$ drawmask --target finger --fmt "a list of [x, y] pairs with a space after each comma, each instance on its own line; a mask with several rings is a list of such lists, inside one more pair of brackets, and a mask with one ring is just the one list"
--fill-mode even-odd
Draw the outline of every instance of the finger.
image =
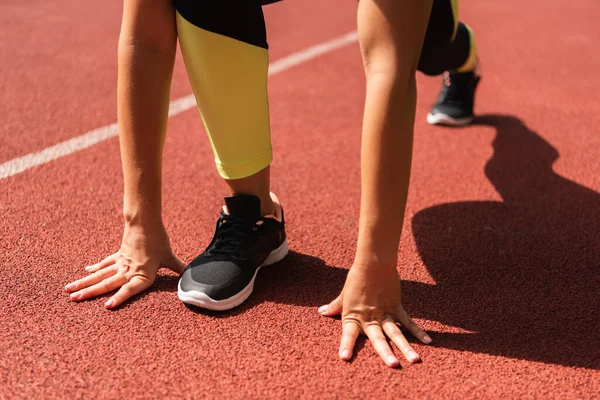
[[121, 286], [127, 282], [127, 278], [121, 274], [117, 274], [102, 281], [92, 286], [71, 294], [71, 300], [76, 301], [80, 301], [101, 295], [116, 289]]
[[399, 321], [401, 325], [411, 332], [412, 335], [420, 341], [425, 344], [430, 344], [432, 341], [431, 337], [425, 332], [417, 326], [407, 314], [402, 307], [399, 307], [397, 311], [396, 316], [397, 320]]
[[342, 360], [349, 361], [352, 357], [353, 351], [355, 344], [357, 338], [361, 332], [360, 324], [356, 320], [348, 319], [343, 322], [342, 328], [343, 328], [339, 351], [339, 356]]
[[116, 265], [111, 268], [105, 268], [92, 274], [71, 283], [65, 286], [65, 290], [69, 292], [73, 292], [90, 286], [95, 284], [114, 275], [117, 271]]
[[324, 305], [319, 308], [318, 311], [321, 315], [330, 317], [340, 315], [342, 312], [342, 296], [340, 295], [330, 303], [328, 305]]
[[393, 353], [382, 331], [381, 325], [377, 323], [369, 324], [364, 328], [365, 333], [371, 341], [373, 346], [386, 365], [391, 367], [395, 367], [399, 365], [399, 361]]
[[410, 362], [417, 362], [420, 358], [417, 352], [413, 349], [399, 329], [395, 322], [392, 318], [388, 316], [384, 320], [382, 324], [383, 329], [385, 333], [400, 350], [404, 355], [406, 359]]
[[172, 271], [177, 273], [181, 275], [183, 272], [186, 266], [186, 264], [184, 263], [174, 255], [171, 255], [171, 256], [168, 261], [165, 262], [164, 266]]
[[91, 273], [91, 272], [95, 272], [102, 269], [114, 264], [115, 264], [118, 259], [118, 252], [107, 257], [98, 263], [93, 265], [87, 266], [86, 265], [85, 270]]
[[105, 308], [115, 308], [119, 306], [127, 300], [132, 297], [150, 287], [152, 283], [149, 279], [136, 276], [134, 276], [131, 280], [120, 288], [117, 293], [110, 298], [105, 304]]

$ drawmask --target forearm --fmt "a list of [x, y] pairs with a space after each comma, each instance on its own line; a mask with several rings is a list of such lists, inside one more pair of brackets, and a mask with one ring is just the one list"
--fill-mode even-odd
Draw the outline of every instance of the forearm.
[[410, 176], [416, 94], [414, 73], [407, 84], [398, 85], [397, 77], [384, 75], [368, 77], [367, 92], [361, 153], [361, 205], [356, 264], [396, 265], [398, 246], [401, 233]]
[[170, 86], [175, 54], [175, 43], [173, 39], [172, 47], [164, 49], [156, 46], [152, 43], [136, 38], [135, 33], [130, 35], [126, 32], [121, 35], [119, 46], [118, 101], [118, 115], [120, 144], [124, 181], [124, 216], [128, 224], [161, 223], [161, 189], [162, 155], [168, 114]]
[[393, 0], [361, 0], [358, 19], [359, 35], [367, 82], [367, 91], [363, 124], [361, 158], [361, 206], [358, 243], [355, 264], [362, 265], [387, 265], [395, 269], [409, 183], [416, 99], [415, 72], [432, 2], [420, 0], [397, 2]]

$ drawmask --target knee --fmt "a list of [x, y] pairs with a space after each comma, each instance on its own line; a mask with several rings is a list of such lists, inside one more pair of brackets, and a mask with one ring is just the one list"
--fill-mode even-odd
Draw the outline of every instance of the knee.
[[426, 75], [431, 76], [435, 76], [440, 75], [446, 70], [447, 60], [447, 52], [442, 45], [438, 47], [424, 48], [419, 59], [418, 70]]
[[450, 27], [443, 24], [432, 24], [430, 20], [430, 25], [425, 36], [418, 65], [418, 70], [423, 73], [430, 76], [436, 76], [442, 74], [446, 69], [451, 50], [453, 30]]

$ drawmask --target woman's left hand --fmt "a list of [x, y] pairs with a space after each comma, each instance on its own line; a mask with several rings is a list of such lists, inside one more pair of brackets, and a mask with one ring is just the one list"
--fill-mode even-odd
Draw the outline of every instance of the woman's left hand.
[[320, 307], [318, 311], [321, 315], [332, 317], [342, 314], [342, 334], [339, 351], [339, 357], [343, 360], [347, 361], [351, 359], [357, 337], [361, 334], [366, 334], [376, 350], [386, 365], [393, 367], [399, 366], [399, 362], [386, 340], [386, 336], [398, 347], [408, 361], [413, 362], [419, 361], [420, 357], [406, 339], [398, 327], [398, 323], [410, 331], [412, 335], [425, 344], [431, 343], [431, 338], [413, 322], [404, 310], [401, 303], [400, 280], [395, 266], [367, 266], [354, 264], [350, 270], [341, 294], [329, 304]]

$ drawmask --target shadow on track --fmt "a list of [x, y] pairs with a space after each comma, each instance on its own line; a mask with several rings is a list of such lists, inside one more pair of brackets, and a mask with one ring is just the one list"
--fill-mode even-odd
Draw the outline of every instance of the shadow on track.
[[477, 119], [475, 124], [494, 127], [498, 132], [493, 144], [494, 154], [485, 167], [485, 173], [504, 201], [470, 201], [441, 204], [422, 210], [413, 217], [412, 226], [419, 254], [437, 284], [431, 285], [414, 282], [403, 282], [403, 297], [412, 316], [433, 320], [475, 332], [471, 334], [432, 334], [437, 346], [561, 365], [600, 369], [598, 346], [600, 327], [600, 194], [556, 174], [551, 168], [560, 153], [535, 132], [528, 129], [520, 119], [511, 116], [489, 115]]

